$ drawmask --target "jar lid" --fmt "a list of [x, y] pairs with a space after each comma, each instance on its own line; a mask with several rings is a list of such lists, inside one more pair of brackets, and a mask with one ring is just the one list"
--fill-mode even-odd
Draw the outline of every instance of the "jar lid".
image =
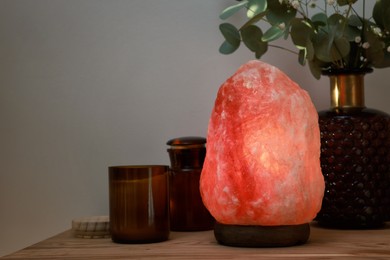
[[170, 148], [166, 150], [169, 152], [171, 163], [171, 169], [197, 169], [202, 168], [205, 157], [206, 152], [206, 148], [205, 144], [207, 139], [203, 137], [189, 136], [181, 137], [172, 139], [167, 142], [167, 145], [170, 145]]
[[186, 137], [181, 137], [172, 139], [167, 142], [167, 145], [170, 145], [172, 149], [180, 149], [199, 148], [204, 147], [206, 143], [206, 138], [202, 137], [194, 136], [184, 136]]

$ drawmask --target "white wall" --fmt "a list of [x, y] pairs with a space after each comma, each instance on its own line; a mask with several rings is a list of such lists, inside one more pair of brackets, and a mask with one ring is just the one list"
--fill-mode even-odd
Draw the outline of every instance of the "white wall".
[[[253, 57], [244, 47], [235, 55], [223, 56], [217, 52], [222, 39], [218, 29], [220, 11], [234, 1], [222, 0], [134, 0], [130, 1], [120, 0], [0, 0], [0, 255], [7, 254], [70, 228], [71, 219], [82, 216], [108, 214], [107, 166], [122, 164], [169, 164], [165, 143], [170, 138], [188, 135], [206, 136], [208, 120], [219, 85], [243, 63]], [[306, 68], [299, 67], [295, 56], [272, 49], [263, 59], [278, 66], [310, 93], [317, 109], [328, 108], [328, 80], [315, 81]], [[381, 70], [367, 77], [367, 105], [390, 112], [387, 70]]]

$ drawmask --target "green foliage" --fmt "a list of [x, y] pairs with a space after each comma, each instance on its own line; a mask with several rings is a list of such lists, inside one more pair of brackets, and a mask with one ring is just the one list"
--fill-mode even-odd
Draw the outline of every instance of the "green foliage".
[[267, 51], [268, 47], [268, 43], [262, 40], [263, 34], [259, 27], [253, 25], [249, 25], [241, 30], [241, 33], [242, 39], [244, 43], [247, 47], [249, 49], [253, 52], [255, 53], [256, 58], [259, 58]]
[[237, 30], [235, 26], [229, 23], [222, 23], [219, 28], [225, 39], [225, 42], [221, 45], [220, 50], [221, 53], [225, 54], [229, 54], [234, 52], [240, 45], [241, 40], [239, 31]]
[[372, 10], [365, 13], [358, 14], [354, 5], [358, 2], [365, 5], [365, 0], [339, 0], [335, 1], [323, 0], [323, 5], [319, 6], [321, 0], [243, 0], [225, 9], [220, 15], [220, 19], [227, 19], [245, 9], [247, 19], [240, 28], [228, 23], [221, 23], [220, 28], [221, 32], [225, 39], [219, 50], [224, 54], [231, 54], [239, 48], [241, 41], [259, 59], [273, 46], [284, 49], [269, 43], [281, 38], [290, 39], [296, 48], [296, 53], [298, 57], [298, 63], [305, 66], [307, 63], [314, 78], [320, 78], [322, 71], [332, 69], [348, 69], [381, 68], [390, 67], [390, 0], [377, 0]]
[[238, 4], [231, 6], [225, 9], [220, 15], [220, 19], [226, 19], [228, 18], [240, 10], [244, 7], [248, 5], [249, 1], [243, 1]]

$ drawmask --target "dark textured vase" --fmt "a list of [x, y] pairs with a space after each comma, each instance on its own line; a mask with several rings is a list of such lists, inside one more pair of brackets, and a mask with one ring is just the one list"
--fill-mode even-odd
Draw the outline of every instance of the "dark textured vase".
[[365, 72], [338, 72], [329, 74], [331, 89], [331, 108], [326, 111], [319, 112], [319, 120], [321, 135], [321, 166], [326, 185], [322, 208], [318, 215], [317, 219], [321, 225], [336, 228], [351, 228], [355, 229], [380, 227], [390, 218], [390, 116], [383, 112], [365, 107], [364, 100], [364, 78]]

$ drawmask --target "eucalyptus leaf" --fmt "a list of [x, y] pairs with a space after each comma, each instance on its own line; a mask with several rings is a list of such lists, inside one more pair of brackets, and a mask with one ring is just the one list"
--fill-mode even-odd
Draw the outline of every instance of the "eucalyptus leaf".
[[314, 59], [315, 57], [315, 52], [313, 44], [311, 40], [307, 40], [309, 41], [306, 44], [306, 59], [310, 61]]
[[389, 31], [390, 29], [390, 1], [388, 0], [386, 1], [384, 1], [382, 5], [383, 9], [383, 20], [384, 28]]
[[374, 5], [373, 12], [373, 18], [375, 22], [380, 28], [385, 29], [389, 31], [390, 29], [390, 1], [388, 0], [377, 0], [376, 4]]
[[289, 23], [291, 19], [295, 17], [297, 12], [296, 9], [295, 9], [285, 2], [280, 3], [279, 0], [268, 0], [268, 12], [266, 16], [270, 24], [272, 25], [284, 23], [287, 24]]
[[324, 24], [325, 26], [327, 23], [328, 18], [327, 15], [324, 13], [318, 13], [314, 15], [313, 15], [311, 19], [314, 22], [320, 22]]
[[341, 37], [334, 40], [334, 43], [331, 48], [331, 54], [333, 58], [334, 56], [334, 60], [340, 60], [348, 56], [348, 55], [350, 51], [350, 42], [345, 37]]
[[229, 42], [225, 41], [224, 41], [220, 47], [219, 50], [220, 53], [225, 54], [230, 54], [236, 51], [238, 48], [240, 44], [236, 45], [231, 45]]
[[258, 59], [260, 59], [262, 55], [263, 55], [267, 52], [268, 48], [268, 43], [265, 42], [264, 45], [261, 46], [261, 50], [260, 48], [259, 50], [255, 52], [255, 57]]
[[350, 45], [347, 39], [343, 37], [335, 39], [328, 34], [322, 34], [316, 41], [314, 45], [315, 52], [316, 56], [320, 61], [325, 62], [335, 62], [341, 60], [349, 54], [350, 49]]
[[283, 38], [285, 39], [283, 40], [287, 40], [290, 34], [290, 32], [291, 24], [287, 24], [286, 26], [285, 24], [284, 34]]
[[383, 56], [380, 62], [376, 62], [372, 65], [376, 68], [383, 68], [390, 67], [390, 53], [388, 52], [384, 52]]
[[238, 29], [233, 25], [229, 23], [224, 23], [220, 25], [219, 28], [226, 41], [232, 45], [232, 46], [236, 46], [239, 45], [240, 41], [240, 35]]
[[365, 49], [365, 55], [369, 62], [375, 66], [378, 64], [382, 64], [384, 57], [384, 52], [383, 47], [384, 49], [384, 43], [377, 38], [373, 32], [369, 31], [368, 31], [366, 32], [365, 33], [365, 40], [369, 43], [369, 47]]
[[247, 15], [248, 18], [252, 18], [256, 16], [257, 14], [262, 13], [267, 10], [267, 0], [249, 0]]
[[306, 44], [314, 31], [310, 24], [307, 23], [304, 19], [300, 18], [293, 18], [291, 22], [291, 28], [290, 32], [293, 43], [297, 46], [306, 47]]
[[235, 5], [228, 7], [222, 11], [219, 17], [224, 20], [230, 17], [247, 5], [249, 1], [247, 0], [243, 1], [241, 1], [241, 2]]
[[261, 40], [263, 34], [260, 28], [254, 25], [251, 25], [241, 30], [241, 36], [244, 43], [248, 48], [249, 49], [254, 52], [262, 52], [266, 43]]
[[382, 1], [378, 0], [375, 4], [373, 8], [373, 12], [372, 15], [375, 22], [380, 28], [384, 28], [384, 22], [382, 8]]
[[305, 65], [306, 61], [306, 49], [301, 49], [298, 54], [298, 59], [299, 65], [300, 63], [303, 67]]
[[314, 78], [319, 79], [320, 79], [322, 72], [322, 63], [318, 62], [317, 60], [313, 60], [308, 62], [309, 64], [310, 71]]
[[327, 29], [317, 35], [324, 39], [317, 39], [317, 42], [315, 48], [316, 55], [319, 60], [326, 62], [335, 62], [340, 60], [344, 57], [349, 54], [349, 42], [345, 39], [343, 35], [346, 24], [346, 20], [342, 15], [335, 13], [330, 16], [327, 21]]
[[337, 13], [333, 14], [328, 18], [328, 31], [331, 36], [331, 38], [338, 38], [343, 36], [343, 33], [346, 25], [346, 21], [345, 17]]
[[318, 13], [314, 15], [313, 15], [311, 20], [314, 26], [317, 31], [319, 27], [323, 27], [327, 26], [328, 18], [326, 14], [322, 13]]
[[273, 26], [267, 30], [264, 34], [262, 38], [262, 41], [267, 42], [273, 41], [279, 38], [284, 35], [284, 30], [283, 30], [278, 26]]
[[346, 26], [346, 27], [344, 31], [344, 35], [348, 40], [349, 41], [354, 42], [356, 38], [361, 36], [362, 35], [362, 31], [356, 27], [350, 26]]
[[329, 46], [333, 45], [331, 40], [327, 34], [319, 34], [320, 36], [316, 40], [314, 44], [314, 45], [316, 56], [319, 60], [326, 62], [331, 62], [332, 60], [332, 58], [330, 56], [330, 50]]
[[256, 15], [252, 18], [247, 21], [241, 28], [242, 29], [248, 26], [256, 23], [262, 19], [266, 14], [267, 13], [266, 11], [261, 13], [260, 13]]
[[355, 27], [359, 27], [363, 26], [363, 18], [360, 17], [356, 15], [351, 15], [350, 17], [349, 15], [348, 21], [348, 25]]

